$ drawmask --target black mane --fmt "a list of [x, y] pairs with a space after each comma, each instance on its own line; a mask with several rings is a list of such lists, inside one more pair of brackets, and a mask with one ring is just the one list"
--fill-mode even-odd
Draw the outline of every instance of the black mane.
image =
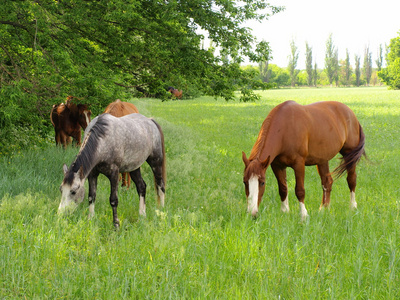
[[95, 162], [95, 154], [99, 145], [99, 141], [106, 136], [108, 129], [108, 120], [103, 117], [107, 114], [103, 114], [98, 117], [98, 119], [86, 136], [84, 140], [81, 148], [75, 160], [70, 167], [64, 178], [64, 183], [71, 184], [74, 178], [74, 174], [78, 172], [81, 167], [85, 176], [91, 171]]

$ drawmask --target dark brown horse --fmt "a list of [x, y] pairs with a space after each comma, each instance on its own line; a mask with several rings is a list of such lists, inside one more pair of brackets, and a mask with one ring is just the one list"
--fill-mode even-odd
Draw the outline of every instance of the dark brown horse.
[[182, 90], [175, 89], [174, 87], [168, 87], [168, 92], [170, 92], [171, 93], [173, 97], [180, 99], [181, 99], [183, 94]]
[[64, 103], [53, 105], [50, 116], [50, 118], [55, 130], [55, 140], [57, 145], [63, 145], [65, 149], [71, 142], [71, 137], [75, 140], [77, 145], [81, 145], [81, 128], [85, 129], [90, 122], [91, 111], [89, 110], [87, 105], [83, 104], [76, 104], [71, 101], [75, 97], [69, 96], [65, 104]]
[[319, 102], [303, 106], [293, 101], [287, 101], [275, 107], [269, 114], [263, 123], [256, 142], [249, 157], [242, 153], [242, 158], [245, 164], [244, 181], [249, 213], [256, 217], [258, 208], [265, 190], [265, 172], [270, 165], [278, 183], [282, 211], [289, 212], [288, 193], [286, 179], [286, 168], [290, 167], [294, 170], [296, 182], [295, 193], [299, 201], [301, 218], [305, 219], [308, 215], [304, 204], [305, 192], [304, 186], [305, 166], [316, 165], [320, 176], [323, 190], [323, 195], [321, 207], [329, 207], [333, 180], [330, 172], [328, 163], [338, 152], [343, 156], [341, 164], [335, 169], [334, 173], [339, 176], [347, 170], [347, 180], [350, 191], [350, 208], [356, 208], [357, 204], [355, 200], [356, 176], [356, 165], [365, 153], [364, 148], [365, 136], [361, 126], [354, 113], [344, 104], [337, 102]]
[[[108, 113], [116, 117], [120, 117], [133, 113], [139, 113], [139, 112], [135, 105], [131, 103], [126, 102], [122, 102], [119, 98], [117, 100], [109, 104], [106, 108], [104, 112], [104, 113]], [[130, 178], [131, 180], [129, 173], [125, 172], [127, 173], [122, 173], [122, 186], [127, 186], [129, 189], [130, 185]]]

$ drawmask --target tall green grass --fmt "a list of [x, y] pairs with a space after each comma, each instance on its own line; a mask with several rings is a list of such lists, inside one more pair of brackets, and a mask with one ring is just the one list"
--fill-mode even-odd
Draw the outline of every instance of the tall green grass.
[[[141, 113], [153, 117], [161, 124], [165, 135], [168, 173], [166, 207], [162, 209], [157, 208], [150, 169], [145, 165], [142, 172], [148, 185], [147, 202], [147, 219], [138, 215], [138, 197], [134, 188], [119, 190], [119, 215], [122, 229], [113, 231], [111, 208], [108, 202], [109, 184], [105, 176], [100, 176], [95, 218], [89, 221], [86, 201], [72, 216], [58, 217], [56, 213], [60, 198], [59, 185], [62, 179], [62, 163], [71, 163], [78, 150], [50, 148], [42, 151], [26, 152], [0, 158], [0, 298], [9, 299], [21, 298], [38, 299], [48, 298], [111, 299], [123, 298], [152, 299], [178, 298], [223, 299], [398, 299], [400, 295], [400, 253], [399, 216], [400, 208], [398, 180], [400, 93], [382, 88], [363, 88], [359, 89], [292, 89], [260, 92], [262, 100], [255, 103], [226, 102], [205, 97], [190, 101], [161, 102], [149, 99], [133, 100]], [[314, 166], [306, 169], [306, 205], [311, 218], [305, 223], [301, 222], [295, 197], [293, 171], [288, 171], [290, 214], [281, 214], [277, 186], [271, 170], [267, 170], [267, 185], [259, 216], [255, 221], [247, 213], [242, 179], [243, 165], [240, 151], [250, 152], [262, 122], [273, 106], [290, 98], [304, 104], [322, 100], [336, 100], [348, 104], [356, 113], [366, 133], [366, 149], [370, 162], [363, 160], [358, 167], [357, 211], [349, 211], [349, 193], [345, 178], [339, 179], [333, 186], [331, 208], [322, 212], [318, 210], [322, 195], [319, 176]], [[332, 168], [339, 163], [334, 158]]]

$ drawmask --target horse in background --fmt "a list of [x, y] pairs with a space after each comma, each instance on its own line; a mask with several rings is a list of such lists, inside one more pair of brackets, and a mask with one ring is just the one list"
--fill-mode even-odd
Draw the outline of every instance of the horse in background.
[[[139, 113], [139, 112], [135, 105], [131, 103], [126, 102], [122, 102], [119, 98], [117, 100], [109, 104], [106, 108], [103, 113], [108, 113], [116, 117], [120, 117], [133, 113]], [[130, 186], [130, 178], [131, 180], [129, 173], [125, 172], [126, 173], [122, 173], [122, 186], [127, 186], [128, 189]]]
[[74, 139], [77, 145], [81, 145], [81, 128], [85, 129], [89, 125], [90, 121], [91, 112], [86, 104], [77, 104], [73, 103], [74, 96], [68, 96], [65, 104], [64, 103], [53, 105], [50, 115], [51, 122], [54, 127], [55, 131], [55, 137], [56, 145], [62, 145], [65, 149], [71, 142], [71, 137]]
[[93, 217], [96, 195], [98, 174], [102, 173], [109, 179], [111, 187], [110, 198], [109, 198], [113, 213], [113, 223], [117, 229], [120, 225], [117, 214], [118, 198], [118, 181], [120, 172], [130, 172], [131, 178], [135, 182], [139, 196], [139, 214], [146, 217], [146, 207], [145, 203], [146, 185], [141, 175], [140, 168], [145, 161], [150, 165], [154, 175], [158, 204], [164, 207], [166, 176], [166, 164], [164, 140], [164, 136], [161, 128], [157, 122], [138, 113], [135, 113], [118, 118], [108, 114], [103, 114], [92, 120], [85, 132], [84, 141], [76, 158], [69, 168], [65, 165], [63, 166], [64, 176], [60, 189], [62, 194], [58, 210], [59, 214], [74, 210], [83, 199], [85, 194], [85, 180], [88, 179], [89, 187], [89, 218]]
[[168, 87], [168, 92], [170, 92], [174, 98], [176, 98], [181, 99], [183, 94], [182, 90], [175, 89], [174, 87]]
[[243, 178], [247, 200], [247, 210], [254, 218], [258, 212], [258, 208], [265, 190], [265, 176], [266, 170], [270, 165], [278, 183], [279, 193], [281, 201], [281, 209], [284, 213], [289, 211], [288, 192], [286, 178], [286, 168], [290, 167], [294, 170], [296, 182], [295, 193], [299, 203], [301, 217], [304, 221], [308, 214], [304, 204], [305, 194], [304, 184], [305, 166], [316, 165], [320, 176], [323, 190], [322, 202], [320, 208], [329, 207], [333, 181], [329, 168], [329, 162], [338, 152], [343, 156], [341, 163], [333, 172], [339, 178], [347, 169], [347, 180], [350, 191], [350, 208], [358, 208], [355, 199], [356, 177], [356, 166], [362, 156], [366, 156], [364, 148], [365, 138], [362, 128], [353, 111], [342, 103], [331, 101], [319, 102], [303, 106], [293, 101], [287, 101], [273, 108], [264, 121], [255, 144], [248, 159], [243, 151], [242, 158], [245, 166]]

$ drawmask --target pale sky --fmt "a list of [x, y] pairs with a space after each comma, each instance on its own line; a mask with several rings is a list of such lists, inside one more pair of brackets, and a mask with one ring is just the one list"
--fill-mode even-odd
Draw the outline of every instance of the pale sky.
[[379, 44], [382, 44], [385, 53], [385, 45], [389, 44], [391, 39], [399, 36], [400, 28], [400, 0], [333, 0], [329, 1], [323, 0], [270, 0], [270, 4], [278, 6], [286, 6], [285, 10], [260, 23], [256, 22], [247, 24], [253, 29], [253, 33], [259, 41], [264, 40], [270, 43], [273, 58], [270, 63], [276, 64], [281, 67], [287, 67], [290, 53], [290, 41], [294, 40], [299, 52], [299, 57], [297, 69], [305, 69], [305, 46], [306, 40], [313, 49], [313, 66], [316, 58], [317, 68], [324, 69], [326, 42], [332, 32], [333, 43], [339, 50], [339, 60], [346, 59], [346, 48], [348, 48], [350, 56], [350, 63], [354, 67], [354, 54], [361, 55], [361, 65], [364, 57], [365, 46], [369, 46], [373, 61], [373, 67], [376, 67], [375, 61], [378, 55]]

